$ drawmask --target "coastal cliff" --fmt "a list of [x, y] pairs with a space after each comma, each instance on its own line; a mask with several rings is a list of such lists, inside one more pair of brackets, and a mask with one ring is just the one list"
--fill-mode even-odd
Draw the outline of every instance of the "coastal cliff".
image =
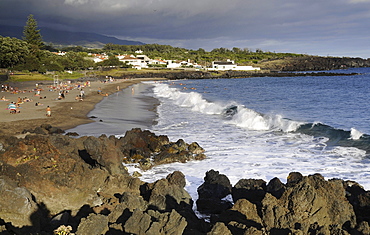
[[326, 180], [319, 174], [304, 176], [297, 172], [290, 173], [285, 184], [276, 178], [266, 182], [260, 179], [240, 179], [235, 185], [231, 185], [228, 177], [214, 170], [205, 171], [204, 183], [198, 187], [198, 198], [196, 204], [200, 217], [193, 211], [194, 201], [184, 188], [186, 183], [184, 174], [177, 171], [153, 183], [144, 182], [137, 178], [138, 171], [131, 176], [121, 162], [134, 163], [140, 168], [144, 170], [160, 164], [201, 160], [205, 158], [204, 149], [195, 142], [189, 144], [181, 140], [170, 142], [167, 136], [157, 136], [149, 131], [133, 129], [120, 138], [112, 136], [88, 137], [71, 137], [77, 133], [62, 134], [62, 130], [46, 124], [31, 130], [24, 130], [29, 134], [22, 138], [0, 136], [0, 190], [2, 196], [0, 200], [0, 234], [54, 234], [67, 234], [71, 232], [78, 234], [370, 234], [370, 192], [363, 189], [358, 183], [336, 179]]
[[357, 58], [339, 57], [330, 57], [308, 56], [304, 56], [302, 57], [288, 57], [283, 59], [279, 59], [263, 60], [258, 63], [258, 66], [273, 71], [318, 71], [331, 70], [352, 68], [365, 67], [370, 67], [370, 60], [368, 59]]

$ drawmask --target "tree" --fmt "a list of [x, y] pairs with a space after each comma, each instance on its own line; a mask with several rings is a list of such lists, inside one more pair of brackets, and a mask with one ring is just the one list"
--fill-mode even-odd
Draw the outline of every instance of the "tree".
[[38, 29], [37, 22], [34, 18], [32, 14], [28, 16], [28, 19], [24, 28], [23, 33], [24, 36], [23, 39], [37, 50], [42, 48], [44, 44], [42, 40], [42, 37], [40, 33], [40, 30]]
[[234, 53], [240, 53], [241, 51], [241, 49], [236, 47], [233, 47], [232, 50]]
[[42, 51], [41, 59], [42, 67], [47, 71], [63, 71], [64, 69], [61, 62], [63, 57], [52, 53], [48, 51]]
[[39, 71], [42, 66], [42, 65], [39, 59], [36, 54], [32, 53], [31, 53], [27, 55], [24, 60], [26, 61], [23, 63], [21, 63], [14, 67], [15, 70], [22, 70], [35, 71]]
[[91, 67], [95, 64], [94, 63], [92, 60], [88, 60], [83, 57], [87, 54], [83, 52], [75, 52], [71, 51], [73, 52], [68, 52], [66, 55], [61, 57], [63, 59], [60, 64], [66, 69], [73, 70], [83, 69]]
[[98, 66], [122, 66], [125, 64], [116, 57], [114, 56], [109, 56], [109, 58], [103, 61], [97, 63]]
[[25, 62], [25, 58], [29, 55], [29, 51], [27, 43], [17, 38], [3, 37], [0, 36], [0, 68], [11, 68], [18, 64], [23, 63]]

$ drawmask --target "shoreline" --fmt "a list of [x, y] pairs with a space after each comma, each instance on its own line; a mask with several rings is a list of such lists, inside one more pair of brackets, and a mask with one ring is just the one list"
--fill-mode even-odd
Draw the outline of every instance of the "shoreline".
[[[89, 87], [84, 87], [85, 96], [82, 102], [74, 99], [81, 91], [75, 88], [70, 90], [63, 100], [57, 100], [58, 91], [48, 88], [54, 83], [51, 81], [43, 81], [21, 82], [11, 83], [12, 86], [17, 86], [21, 93], [12, 94], [11, 92], [1, 92], [0, 96], [4, 96], [9, 101], [0, 101], [1, 108], [0, 113], [1, 122], [0, 123], [0, 135], [10, 135], [20, 137], [25, 129], [33, 129], [44, 124], [49, 124], [60, 129], [65, 130], [71, 129], [80, 125], [90, 123], [95, 121], [88, 118], [88, 114], [93, 110], [98, 103], [102, 101], [106, 94], [111, 95], [134, 84], [144, 81], [148, 81], [165, 80], [165, 78], [141, 78], [137, 79], [117, 79], [113, 81], [105, 83], [98, 81], [92, 81]], [[25, 102], [20, 105], [20, 113], [15, 114], [11, 114], [6, 110], [7, 106], [10, 102], [16, 102], [18, 98], [28, 97], [34, 100], [31, 102]], [[42, 89], [40, 96], [41, 99], [33, 94], [37, 82]], [[52, 113], [51, 117], [46, 117], [46, 106], [50, 106]], [[35, 107], [35, 102], [42, 102], [43, 105]], [[97, 93], [100, 88], [104, 95]]]
[[159, 104], [158, 99], [147, 95], [153, 85], [141, 83], [136, 83], [127, 88], [121, 90], [105, 98], [94, 106], [96, 107], [88, 113], [88, 118], [93, 121], [86, 124], [79, 125], [66, 131], [74, 134], [76, 133], [80, 136], [93, 136], [97, 137], [103, 134], [108, 136], [113, 135], [117, 136], [122, 136], [128, 131], [134, 128], [139, 128], [143, 130], [150, 129], [156, 122], [157, 114], [156, 109]]

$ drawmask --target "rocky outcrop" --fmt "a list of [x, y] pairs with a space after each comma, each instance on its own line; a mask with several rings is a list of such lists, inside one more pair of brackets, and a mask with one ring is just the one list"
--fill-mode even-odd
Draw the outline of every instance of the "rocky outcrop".
[[321, 175], [316, 174], [304, 178], [298, 183], [287, 188], [279, 200], [270, 194], [266, 194], [265, 198], [262, 201], [262, 218], [267, 230], [299, 230], [306, 234], [310, 231], [315, 230], [329, 234], [331, 229], [344, 230], [348, 232], [355, 228], [356, 224], [356, 217], [352, 206], [345, 196], [345, 190], [341, 181], [337, 180], [325, 181]]
[[184, 230], [187, 225], [186, 219], [174, 210], [170, 212], [160, 213], [157, 211], [149, 210], [145, 213], [139, 210], [135, 210], [130, 218], [126, 222], [124, 226], [125, 232], [133, 234], [168, 234], [179, 235], [183, 234]]
[[211, 170], [206, 173], [206, 175], [204, 179], [205, 181], [197, 190], [198, 193], [197, 208], [201, 213], [212, 214], [217, 214], [227, 209], [231, 208], [232, 204], [228, 201], [223, 199], [231, 193], [231, 189], [232, 187], [228, 178], [224, 175], [219, 173], [218, 171]]
[[[358, 184], [347, 182], [337, 179], [327, 181], [319, 174], [304, 176], [297, 172], [292, 172], [287, 179], [287, 184], [283, 184], [275, 178], [270, 181], [266, 187], [266, 181], [251, 179], [241, 179], [232, 189], [233, 207], [211, 216], [211, 222], [216, 225], [209, 234], [218, 234], [219, 229], [225, 234], [229, 233], [233, 234], [351, 234], [367, 234], [369, 230], [368, 210], [370, 203], [364, 198], [368, 198], [368, 192], [364, 190]], [[224, 232], [226, 227], [229, 232]]]
[[201, 160], [205, 158], [204, 151], [196, 142], [189, 144], [186, 143], [181, 139], [174, 143], [170, 143], [167, 136], [156, 136], [152, 133], [148, 131], [142, 131], [139, 129], [133, 129], [128, 132], [127, 131], [124, 137], [119, 140], [121, 150], [124, 155], [123, 163], [139, 163], [139, 165], [142, 169], [147, 170], [156, 165], [174, 162], [180, 162], [184, 163], [190, 160]]
[[154, 72], [133, 73], [129, 73], [123, 74], [121, 78], [164, 78], [172, 80], [183, 79], [207, 79], [216, 78], [215, 73], [212, 73], [204, 71], [197, 71], [193, 70], [189, 71], [181, 70], [176, 70], [178, 71]]
[[[105, 196], [127, 193], [150, 195], [148, 205], [165, 211], [169, 198], [178, 204], [186, 203], [191, 208], [192, 202], [187, 192], [183, 190], [185, 180], [183, 175], [173, 174], [168, 181], [160, 181], [153, 185], [149, 185], [129, 175], [122, 162], [139, 163], [143, 161], [153, 166], [164, 162], [152, 160], [157, 156], [166, 152], [166, 163], [178, 161], [182, 162], [205, 157], [203, 149], [196, 143], [188, 144], [181, 140], [174, 143], [170, 142], [166, 136], [157, 136], [150, 132], [136, 129], [127, 132], [125, 137], [118, 139], [113, 136], [87, 137], [73, 138], [66, 135], [52, 134], [48, 131], [28, 135], [23, 139], [5, 136], [0, 137], [0, 183], [2, 195], [0, 202], [0, 218], [6, 223], [10, 223], [15, 227], [22, 225], [34, 228], [45, 227], [43, 223], [50, 223], [47, 218], [56, 216], [53, 221], [56, 222], [63, 211], [70, 211], [70, 216], [78, 214], [84, 205], [90, 207], [92, 211], [102, 212], [112, 210], [110, 205], [114, 200], [114, 196], [110, 197]], [[36, 129], [53, 130], [54, 128], [46, 125]], [[181, 150], [173, 150], [175, 146]], [[186, 159], [181, 155], [187, 155]], [[44, 220], [35, 218], [46, 218]]]
[[32, 195], [25, 187], [18, 187], [17, 183], [5, 176], [0, 176], [0, 192], [1, 198], [0, 202], [1, 214], [1, 218], [5, 221], [11, 221], [14, 226], [32, 226], [34, 222], [33, 220], [38, 218], [36, 216], [38, 209], [38, 204], [33, 200]]
[[[157, 136], [150, 132], [134, 129], [121, 138], [103, 136], [74, 138], [58, 134], [31, 134], [20, 140], [14, 137], [0, 137], [0, 230], [0, 234], [51, 234], [57, 229], [58, 233], [95, 234], [244, 234], [370, 234], [369, 222], [370, 194], [357, 183], [338, 179], [326, 180], [319, 174], [304, 176], [298, 172], [291, 172], [284, 184], [277, 177], [267, 182], [260, 179], [240, 179], [233, 187], [227, 177], [214, 170], [206, 172], [204, 182], [198, 189], [197, 212], [193, 211], [194, 202], [184, 188], [186, 184], [185, 175], [177, 170], [164, 178], [152, 183], [144, 182], [137, 178], [130, 176], [121, 163], [125, 161], [138, 163], [144, 159], [152, 165], [174, 161], [193, 159], [204, 151], [198, 144], [186, 144], [182, 139], [171, 143], [166, 136]], [[182, 154], [194, 157], [185, 159]], [[156, 156], [166, 161], [155, 160]]]
[[351, 68], [364, 67], [370, 67], [370, 60], [368, 59], [357, 58], [337, 57], [331, 57], [309, 56], [304, 56], [300, 57], [289, 57], [281, 59], [274, 59], [259, 61], [258, 66], [274, 71], [313, 71], [330, 70]]

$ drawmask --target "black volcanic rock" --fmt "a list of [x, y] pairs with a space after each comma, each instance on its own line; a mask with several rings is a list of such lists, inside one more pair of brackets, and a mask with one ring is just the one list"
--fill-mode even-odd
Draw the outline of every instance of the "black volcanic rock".
[[329, 234], [338, 234], [332, 229], [351, 231], [356, 225], [356, 217], [352, 206], [346, 198], [346, 194], [342, 183], [338, 180], [327, 181], [318, 174], [303, 177], [298, 183], [287, 187], [281, 198], [278, 199], [267, 193], [265, 197], [262, 201], [262, 219], [267, 229], [270, 230], [274, 229], [279, 230], [300, 230], [305, 234], [309, 234], [315, 231], [320, 233]]
[[266, 193], [266, 183], [264, 180], [258, 179], [240, 179], [235, 185], [232, 189], [232, 196], [234, 201], [236, 201], [242, 198], [246, 199], [253, 203], [257, 205], [259, 205]]
[[231, 185], [229, 179], [224, 175], [219, 173], [218, 171], [211, 170], [206, 173], [205, 179], [204, 177], [205, 182], [201, 185], [197, 189], [199, 197], [196, 202], [197, 206], [197, 210], [203, 213], [208, 213], [215, 214], [220, 213], [225, 210], [232, 206], [230, 202], [221, 200], [231, 193]]
[[[304, 176], [298, 172], [289, 173], [286, 185], [275, 177], [266, 185], [265, 181], [257, 179], [241, 179], [233, 188], [227, 176], [213, 170], [206, 172], [205, 181], [198, 189], [199, 197], [197, 201], [198, 212], [207, 213], [209, 220], [203, 219], [204, 214], [194, 213], [192, 199], [184, 188], [186, 184], [185, 175], [177, 170], [164, 178], [149, 184], [129, 175], [125, 169], [118, 166], [131, 151], [144, 156], [152, 156], [157, 151], [177, 152], [202, 150], [197, 144], [189, 151], [189, 145], [182, 140], [172, 143], [165, 136], [159, 137], [150, 132], [135, 129], [127, 133], [127, 138], [118, 139], [113, 136], [87, 137], [74, 138], [58, 134], [31, 134], [22, 139], [0, 135], [0, 234], [55, 234], [54, 230], [70, 225], [70, 232], [77, 234], [203, 234], [211, 235], [226, 234], [370, 234], [369, 220], [370, 192], [365, 190], [358, 183], [336, 179], [326, 180], [319, 174]], [[233, 201], [224, 200], [232, 191]], [[52, 129], [52, 126], [44, 125], [43, 130]]]
[[275, 177], [276, 178], [271, 179], [268, 184], [266, 188], [266, 191], [270, 193], [274, 196], [279, 199], [285, 191], [286, 187], [279, 179]]

